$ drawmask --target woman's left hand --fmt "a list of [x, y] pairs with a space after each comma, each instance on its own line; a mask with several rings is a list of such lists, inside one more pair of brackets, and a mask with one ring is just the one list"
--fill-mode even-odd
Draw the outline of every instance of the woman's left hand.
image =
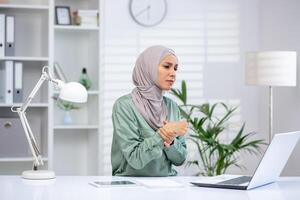
[[168, 131], [162, 127], [162, 128], [159, 129], [159, 133], [160, 135], [163, 139], [165, 143], [170, 144], [171, 144], [176, 136], [176, 133], [172, 131]]

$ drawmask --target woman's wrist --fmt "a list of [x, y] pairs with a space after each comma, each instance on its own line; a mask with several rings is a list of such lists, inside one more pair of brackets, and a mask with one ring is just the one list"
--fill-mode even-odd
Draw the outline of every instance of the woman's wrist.
[[170, 146], [174, 144], [174, 139], [170, 144]]
[[164, 142], [164, 146], [167, 148], [169, 148], [174, 144], [174, 140], [170, 143]]

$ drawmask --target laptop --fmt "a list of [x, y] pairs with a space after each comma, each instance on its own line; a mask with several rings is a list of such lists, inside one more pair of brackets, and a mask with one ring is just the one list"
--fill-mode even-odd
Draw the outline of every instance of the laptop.
[[298, 141], [300, 136], [300, 131], [295, 131], [297, 132], [292, 132], [276, 134], [273, 138], [266, 151], [265, 152], [263, 157], [255, 171], [254, 176], [228, 175], [223, 175], [211, 177], [207, 177], [191, 182], [193, 184], [197, 186], [204, 187], [219, 188], [232, 189], [247, 190], [275, 182], [280, 175], [287, 161]]

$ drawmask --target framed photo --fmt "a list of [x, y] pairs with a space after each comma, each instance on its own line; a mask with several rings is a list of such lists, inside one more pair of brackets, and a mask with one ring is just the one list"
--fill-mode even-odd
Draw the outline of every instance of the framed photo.
[[72, 19], [71, 21], [70, 7], [66, 6], [55, 6], [55, 12], [56, 20], [56, 24], [61, 25], [71, 25], [71, 23]]

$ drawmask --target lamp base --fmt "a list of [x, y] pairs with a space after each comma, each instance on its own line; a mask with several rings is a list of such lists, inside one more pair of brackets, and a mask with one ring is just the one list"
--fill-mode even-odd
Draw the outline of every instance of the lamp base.
[[55, 177], [55, 173], [53, 171], [45, 170], [27, 170], [29, 171], [24, 171], [22, 174], [22, 178], [26, 179], [35, 180], [41, 180], [54, 179]]

